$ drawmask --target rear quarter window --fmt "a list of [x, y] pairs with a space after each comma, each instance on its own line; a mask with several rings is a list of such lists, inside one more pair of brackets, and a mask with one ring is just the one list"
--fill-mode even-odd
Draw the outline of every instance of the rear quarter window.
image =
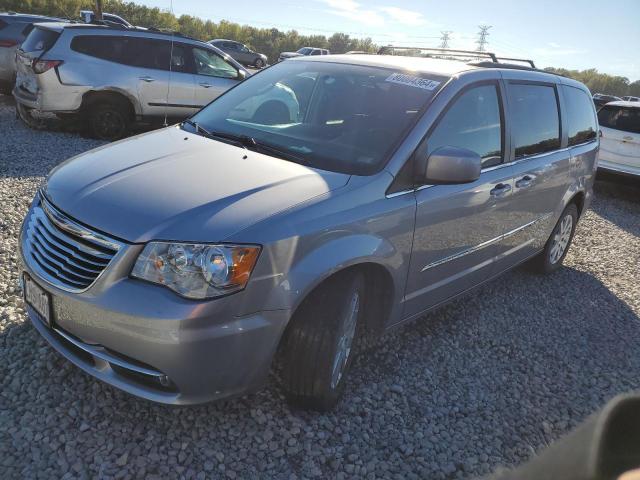
[[597, 134], [597, 126], [595, 112], [591, 98], [583, 91], [577, 88], [564, 85], [563, 90], [565, 99], [568, 128], [568, 142], [569, 146], [581, 144], [595, 139]]
[[519, 158], [549, 152], [560, 148], [560, 126], [558, 105], [555, 87], [548, 85], [526, 84], [509, 84], [508, 89], [510, 117], [513, 142], [515, 146], [515, 157]]
[[54, 31], [43, 28], [36, 27], [29, 34], [23, 43], [21, 48], [25, 52], [48, 51], [55, 43], [61, 33]]
[[631, 133], [640, 133], [640, 108], [606, 105], [598, 111], [598, 119], [600, 126], [613, 129]]
[[22, 36], [26, 38], [31, 32], [34, 28], [35, 27], [34, 24], [27, 24], [22, 30], [21, 32]]

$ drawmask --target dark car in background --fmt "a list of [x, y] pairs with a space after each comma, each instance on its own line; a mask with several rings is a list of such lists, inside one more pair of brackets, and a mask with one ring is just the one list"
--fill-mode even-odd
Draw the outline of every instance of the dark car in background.
[[215, 39], [208, 42], [210, 44], [216, 47], [226, 53], [238, 62], [245, 66], [253, 66], [257, 68], [262, 68], [267, 65], [268, 56], [254, 51], [244, 44], [232, 40], [222, 39]]
[[593, 95], [593, 99], [594, 103], [598, 108], [601, 107], [610, 102], [617, 101], [621, 101], [621, 98], [616, 96], [597, 93]]
[[330, 55], [330, 51], [327, 49], [318, 48], [310, 47], [303, 47], [295, 52], [284, 52], [280, 53], [278, 61], [282, 61], [288, 58], [304, 56]]
[[0, 93], [10, 94], [14, 84], [16, 74], [15, 59], [16, 51], [33, 28], [34, 23], [41, 22], [61, 22], [66, 20], [38, 15], [29, 15], [10, 12], [8, 13], [0, 13]]

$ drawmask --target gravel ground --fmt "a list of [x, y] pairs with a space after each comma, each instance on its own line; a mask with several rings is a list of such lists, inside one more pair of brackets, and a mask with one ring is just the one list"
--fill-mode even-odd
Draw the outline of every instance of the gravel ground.
[[592, 209], [585, 214], [563, 270], [544, 279], [518, 269], [459, 301], [390, 334], [358, 359], [343, 403], [334, 413], [322, 415], [289, 410], [273, 381], [264, 391], [231, 401], [197, 407], [179, 408], [155, 405], [124, 394], [87, 376], [55, 353], [28, 323], [16, 286], [18, 275], [17, 241], [19, 226], [38, 184], [53, 166], [70, 156], [96, 146], [100, 143], [67, 133], [29, 130], [16, 121], [7, 100], [0, 108], [0, 478], [345, 478], [349, 477], [454, 479], [478, 477], [501, 465], [517, 465], [571, 429], [616, 394], [640, 387], [640, 281], [640, 186], [598, 182]]

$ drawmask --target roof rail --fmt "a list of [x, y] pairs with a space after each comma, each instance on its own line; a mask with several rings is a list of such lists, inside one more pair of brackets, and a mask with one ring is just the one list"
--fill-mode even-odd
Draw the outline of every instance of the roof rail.
[[388, 45], [381, 47], [378, 51], [378, 55], [403, 55], [402, 52], [413, 51], [424, 52], [427, 57], [435, 55], [441, 56], [445, 55], [449, 57], [469, 57], [469, 56], [477, 58], [482, 57], [489, 58], [494, 62], [498, 62], [497, 58], [494, 53], [483, 51], [460, 50], [454, 49], [433, 48], [425, 47], [404, 47]]
[[531, 59], [525, 59], [506, 57], [498, 57], [495, 53], [482, 51], [450, 49], [421, 47], [402, 47], [389, 45], [381, 47], [378, 51], [379, 55], [387, 54], [394, 55], [403, 55], [403, 52], [425, 52], [423, 56], [429, 57], [433, 56], [460, 57], [472, 57], [479, 60], [481, 57], [490, 59], [494, 63], [504, 63], [500, 61], [513, 62], [519, 62], [528, 63], [533, 69], [537, 69], [534, 63]]
[[496, 57], [498, 61], [504, 60], [508, 62], [519, 62], [528, 63], [531, 67], [531, 68], [535, 69], [537, 68], [532, 60], [528, 59], [513, 58], [507, 57]]

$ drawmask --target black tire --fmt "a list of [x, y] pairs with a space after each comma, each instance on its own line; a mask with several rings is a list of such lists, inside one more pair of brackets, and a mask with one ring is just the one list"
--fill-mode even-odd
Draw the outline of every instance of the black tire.
[[[577, 223], [578, 215], [578, 210], [576, 204], [572, 203], [565, 208], [545, 245], [544, 250], [529, 262], [530, 269], [537, 273], [548, 274], [556, 271], [561, 267], [571, 245]], [[555, 250], [560, 239], [564, 242], [564, 246], [561, 251]], [[569, 234], [566, 225], [567, 217], [570, 217], [571, 224]]]
[[[285, 338], [282, 362], [282, 385], [288, 402], [296, 407], [321, 411], [331, 410], [339, 401], [343, 393], [346, 381], [361, 335], [363, 313], [365, 309], [365, 278], [361, 273], [347, 273], [330, 280], [316, 289], [300, 306], [292, 319]], [[346, 340], [345, 334], [354, 321], [352, 341]], [[357, 305], [353, 313], [355, 301]]]
[[73, 113], [55, 113], [56, 117], [63, 122], [69, 122], [73, 121], [77, 118], [77, 114]]
[[260, 69], [264, 67], [265, 63], [264, 62], [261, 58], [257, 58], [254, 64], [255, 68], [256, 68]]
[[127, 106], [120, 102], [100, 102], [88, 105], [85, 110], [85, 114], [90, 132], [93, 137], [102, 140], [116, 140], [125, 136], [129, 129], [130, 123], [130, 112]]

